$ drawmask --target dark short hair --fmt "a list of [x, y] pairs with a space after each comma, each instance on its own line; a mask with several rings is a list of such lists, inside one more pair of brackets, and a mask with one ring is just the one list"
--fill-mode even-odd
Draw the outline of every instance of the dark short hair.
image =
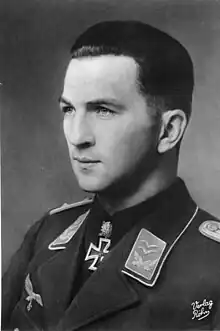
[[182, 109], [189, 119], [191, 112], [192, 95], [194, 82], [192, 61], [187, 51], [179, 42], [169, 35], [150, 25], [135, 21], [108, 21], [99, 23], [91, 27], [78, 37], [71, 49], [72, 58], [78, 58], [91, 56], [110, 55], [122, 55], [131, 57], [135, 60], [139, 67], [138, 80], [141, 92], [146, 96], [148, 101], [155, 107], [163, 110]]

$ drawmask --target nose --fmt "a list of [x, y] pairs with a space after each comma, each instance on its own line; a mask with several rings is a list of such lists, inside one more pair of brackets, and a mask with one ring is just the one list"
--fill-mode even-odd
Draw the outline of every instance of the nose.
[[88, 147], [94, 144], [94, 134], [92, 130], [91, 124], [88, 117], [86, 113], [76, 111], [74, 114], [68, 115], [64, 121], [64, 131], [68, 142], [78, 148]]

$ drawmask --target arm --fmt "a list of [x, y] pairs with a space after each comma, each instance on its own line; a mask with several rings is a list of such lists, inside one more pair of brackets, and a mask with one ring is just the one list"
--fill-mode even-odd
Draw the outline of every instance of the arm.
[[43, 222], [43, 219], [41, 219], [32, 226], [26, 234], [22, 243], [19, 249], [14, 255], [11, 260], [9, 267], [7, 271], [4, 275], [2, 281], [2, 329], [7, 328], [8, 324], [10, 320], [10, 316], [16, 304], [19, 299], [24, 282], [24, 279], [27, 267], [32, 257], [34, 250], [36, 238], [39, 231]]

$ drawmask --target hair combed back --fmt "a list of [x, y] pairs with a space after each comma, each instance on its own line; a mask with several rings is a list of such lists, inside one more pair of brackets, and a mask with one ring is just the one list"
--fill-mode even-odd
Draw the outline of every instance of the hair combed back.
[[192, 95], [194, 83], [193, 70], [193, 65], [190, 57], [186, 49], [176, 40], [165, 32], [144, 23], [133, 21], [109, 21], [99, 23], [91, 27], [78, 37], [71, 50], [72, 58], [78, 58], [91, 56], [110, 55], [121, 55], [133, 57], [139, 67], [139, 83], [141, 91], [156, 105], [165, 110], [172, 109], [182, 109], [186, 114], [187, 118], [189, 118], [191, 111]]

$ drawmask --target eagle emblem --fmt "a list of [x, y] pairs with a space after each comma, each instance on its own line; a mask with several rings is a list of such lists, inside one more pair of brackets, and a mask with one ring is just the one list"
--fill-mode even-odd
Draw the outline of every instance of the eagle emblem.
[[159, 247], [158, 246], [153, 244], [153, 245], [148, 244], [148, 242], [147, 241], [142, 239], [141, 241], [140, 239], [140, 243], [142, 243], [137, 247], [142, 250], [145, 255], [152, 254], [150, 253], [155, 253], [157, 252]]
[[140, 256], [136, 250], [134, 253], [134, 261], [133, 259], [132, 264], [138, 267], [139, 269], [140, 267], [147, 271], [151, 271], [155, 266], [157, 263], [159, 259], [151, 260], [144, 261], [142, 257], [141, 258], [141, 254]]
[[25, 289], [28, 295], [26, 298], [27, 302], [28, 300], [29, 302], [27, 306], [27, 310], [30, 311], [32, 307], [32, 301], [34, 300], [41, 306], [43, 306], [42, 298], [41, 298], [40, 294], [34, 293], [33, 288], [33, 287], [32, 283], [30, 279], [30, 275], [28, 274], [25, 280]]

